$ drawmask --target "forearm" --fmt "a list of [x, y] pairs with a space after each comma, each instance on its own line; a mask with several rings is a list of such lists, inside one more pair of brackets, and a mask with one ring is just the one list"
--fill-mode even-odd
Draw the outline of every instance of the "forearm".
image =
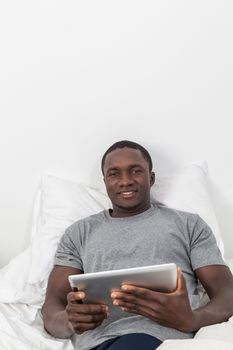
[[71, 337], [74, 333], [72, 326], [68, 319], [67, 314], [64, 307], [53, 306], [46, 306], [46, 303], [43, 307], [42, 312], [44, 324], [44, 327], [48, 333], [57, 338], [67, 338]]
[[188, 321], [189, 330], [196, 331], [200, 328], [206, 326], [226, 321], [230, 317], [233, 315], [233, 280], [231, 272], [227, 266], [217, 265], [209, 265], [195, 270], [196, 275], [199, 280], [203, 286], [209, 296], [210, 300], [207, 304], [193, 311], [192, 314], [191, 321]]
[[224, 296], [219, 296], [212, 299], [205, 305], [193, 311], [194, 317], [189, 327], [191, 327], [190, 331], [196, 331], [202, 327], [226, 321], [233, 315], [233, 302], [232, 304], [233, 296], [233, 292], [225, 294]]

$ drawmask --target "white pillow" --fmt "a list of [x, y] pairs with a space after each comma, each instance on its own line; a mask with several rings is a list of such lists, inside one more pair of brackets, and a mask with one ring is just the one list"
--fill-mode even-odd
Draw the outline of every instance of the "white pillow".
[[103, 191], [93, 189], [87, 186], [76, 183], [68, 180], [64, 180], [54, 176], [45, 175], [42, 180], [40, 192], [40, 206], [35, 207], [36, 214], [34, 216], [34, 223], [38, 230], [32, 230], [31, 255], [31, 265], [28, 280], [30, 284], [41, 282], [47, 277], [53, 266], [53, 261], [58, 242], [67, 227], [76, 221], [82, 218], [98, 212], [102, 210], [110, 207], [110, 201], [107, 196]]
[[215, 236], [218, 246], [224, 258], [224, 246], [219, 227], [212, 203], [209, 191], [209, 180], [207, 163], [205, 162], [192, 163], [175, 174], [171, 176], [166, 177], [156, 180], [155, 186], [152, 188], [151, 195], [152, 201], [157, 200], [172, 208], [194, 213], [198, 214], [211, 228]]
[[[86, 216], [96, 213], [111, 206], [111, 204], [105, 192], [99, 190], [95, 190], [83, 185], [49, 175], [44, 177], [42, 183], [40, 204], [36, 210], [40, 209], [36, 216], [37, 218], [36, 224], [37, 228], [33, 233], [31, 249], [31, 258], [32, 262], [30, 268], [28, 282], [33, 284], [42, 281], [47, 278], [50, 271], [53, 265], [54, 254], [59, 240], [67, 227], [75, 221]], [[208, 172], [206, 162], [198, 164], [191, 164], [175, 175], [157, 180], [151, 192], [152, 201], [156, 200], [161, 202], [170, 207], [199, 214], [213, 230], [219, 247], [223, 254], [223, 242], [221, 238], [216, 217], [213, 209], [208, 190]]]

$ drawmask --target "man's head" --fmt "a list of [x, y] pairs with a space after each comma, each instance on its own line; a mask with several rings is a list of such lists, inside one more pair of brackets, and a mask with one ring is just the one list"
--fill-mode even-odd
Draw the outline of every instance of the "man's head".
[[102, 173], [104, 174], [103, 170], [106, 156], [111, 152], [117, 149], [128, 148], [130, 148], [135, 149], [140, 151], [147, 162], [148, 162], [149, 170], [152, 171], [153, 165], [151, 157], [149, 153], [144, 147], [137, 143], [131, 141], [125, 140], [121, 140], [123, 141], [119, 141], [113, 144], [107, 149], [102, 158], [101, 165]]
[[147, 150], [139, 144], [125, 140], [114, 143], [104, 154], [102, 160], [102, 170], [107, 191], [113, 206], [112, 216], [121, 217], [135, 215], [144, 211], [150, 207], [150, 189], [154, 182], [155, 176], [152, 170], [152, 160]]

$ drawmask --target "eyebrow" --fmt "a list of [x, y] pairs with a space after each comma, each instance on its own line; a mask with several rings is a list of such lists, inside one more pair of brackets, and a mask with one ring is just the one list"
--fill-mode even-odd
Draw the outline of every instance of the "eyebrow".
[[[137, 164], [132, 164], [128, 167], [126, 167], [131, 169], [137, 167], [144, 169], [145, 168], [141, 165], [136, 163]], [[117, 166], [113, 166], [109, 168], [105, 171], [108, 172], [113, 170], [117, 170], [121, 169]]]

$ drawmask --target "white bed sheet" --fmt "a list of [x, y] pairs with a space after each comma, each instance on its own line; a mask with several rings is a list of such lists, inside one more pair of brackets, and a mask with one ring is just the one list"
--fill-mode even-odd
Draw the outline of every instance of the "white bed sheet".
[[[7, 266], [0, 270], [0, 350], [7, 350], [79, 350], [74, 347], [72, 340], [67, 339], [65, 340], [55, 338], [51, 336], [44, 330], [40, 310], [45, 296], [46, 286], [46, 281], [30, 284], [27, 279], [30, 262], [30, 250], [27, 250], [17, 257]], [[165, 341], [159, 348], [159, 350], [210, 350], [233, 350], [233, 316], [229, 321], [200, 329], [197, 333], [194, 339], [184, 340], [173, 340]], [[233, 259], [227, 262], [233, 272]]]
[[[40, 311], [44, 297], [45, 289], [44, 285], [42, 289], [40, 285], [34, 286], [30, 291], [30, 286], [25, 290], [25, 294], [21, 293], [13, 295], [13, 291], [8, 297], [11, 298], [15, 297], [24, 299], [24, 302], [5, 302], [0, 303], [0, 350], [7, 350], [79, 350], [74, 348], [75, 339], [60, 339], [52, 337], [44, 330], [42, 317]], [[228, 321], [218, 324], [202, 328], [198, 331], [194, 339], [184, 340], [169, 340], [164, 342], [159, 348], [159, 350], [210, 350], [233, 350], [233, 316]], [[31, 301], [35, 292], [37, 297], [37, 302], [32, 303]], [[228, 262], [233, 272], [233, 259]], [[20, 269], [20, 257], [18, 257], [18, 266]], [[6, 291], [0, 295], [6, 297]], [[25, 260], [26, 251], [23, 256]], [[10, 286], [7, 291], [10, 292]]]
[[15, 349], [20, 350], [66, 350], [75, 350], [70, 339], [65, 339], [67, 340], [53, 338], [43, 329], [43, 322], [38, 307], [34, 305], [20, 304], [6, 304], [2, 303], [0, 306], [0, 350], [11, 350]]
[[[51, 336], [43, 329], [43, 323], [38, 306], [16, 303], [18, 304], [12, 304], [2, 303], [0, 306], [0, 350], [7, 350], [75, 350], [72, 340], [68, 339], [59, 339]], [[159, 348], [159, 350], [185, 350], [189, 349], [202, 350], [233, 350], [233, 316], [229, 321], [216, 325], [203, 328], [199, 331], [201, 334], [193, 339], [183, 340], [169, 340], [163, 343]]]

